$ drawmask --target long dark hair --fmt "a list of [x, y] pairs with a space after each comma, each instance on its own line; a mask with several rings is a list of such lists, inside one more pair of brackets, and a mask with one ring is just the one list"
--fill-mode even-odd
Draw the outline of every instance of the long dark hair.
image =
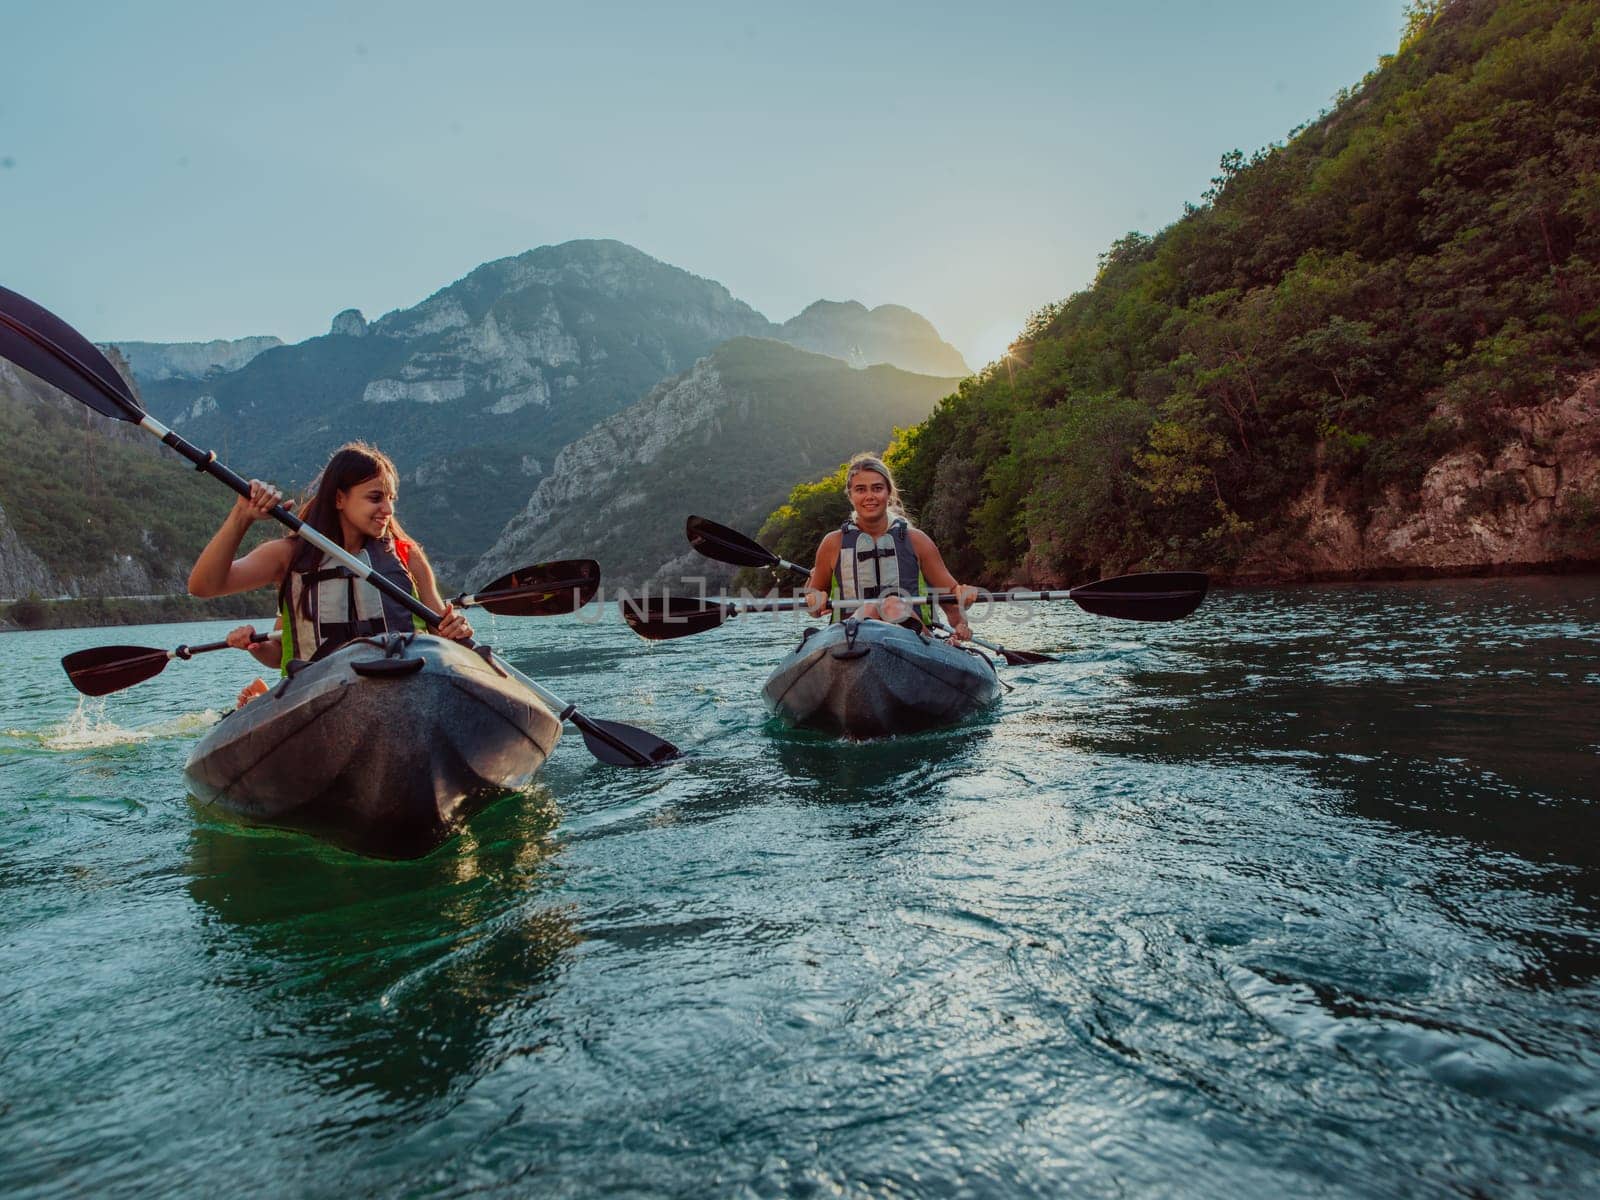
[[[342, 532], [336, 500], [339, 491], [347, 491], [374, 477], [381, 477], [393, 493], [398, 492], [398, 472], [390, 458], [375, 447], [363, 442], [349, 442], [334, 453], [317, 478], [313, 492], [301, 509], [301, 520], [335, 542], [342, 544]], [[289, 598], [292, 575], [315, 570], [322, 560], [323, 552], [309, 542], [297, 537], [290, 537], [296, 546], [279, 588], [279, 607], [283, 607]], [[393, 551], [396, 540], [409, 543], [412, 549], [420, 548], [404, 532], [395, 517], [391, 516], [383, 542]], [[309, 589], [303, 589], [301, 597], [301, 615], [310, 619]]]

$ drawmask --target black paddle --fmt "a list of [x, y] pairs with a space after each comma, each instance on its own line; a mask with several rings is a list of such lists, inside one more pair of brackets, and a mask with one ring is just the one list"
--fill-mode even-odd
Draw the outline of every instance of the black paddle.
[[[974, 636], [969, 636], [966, 640], [1001, 656], [1008, 665], [1014, 666], [1052, 663], [1060, 661], [1057, 657], [1040, 652], [1018, 651], [1008, 649], [999, 644]], [[955, 630], [945, 622], [936, 620], [934, 626], [953, 635]]]
[[[39, 305], [0, 286], [0, 354], [99, 413], [141, 427], [241, 496], [249, 496], [249, 483], [218, 460], [214, 452], [201, 450], [145, 413], [128, 386], [101, 353], [77, 331]], [[600, 761], [615, 765], [648, 766], [679, 756], [678, 748], [648, 732], [622, 723], [593, 719], [496, 656], [498, 666], [538, 695], [543, 702], [579, 729], [590, 752]], [[272, 508], [270, 516], [436, 628], [440, 615], [280, 505]]]
[[[103, 696], [127, 688], [156, 676], [174, 659], [187, 660], [196, 654], [229, 648], [229, 642], [218, 641], [194, 646], [181, 645], [171, 650], [124, 646], [105, 646], [86, 649], [64, 656], [61, 662], [73, 686], [87, 696]], [[256, 635], [251, 641], [252, 646], [268, 641], [274, 635], [266, 633]]]
[[[1207, 576], [1199, 572], [1155, 572], [1129, 574], [1061, 590], [1031, 592], [1014, 589], [1006, 593], [984, 593], [989, 600], [1002, 601], [1070, 599], [1090, 613], [1130, 620], [1163, 621], [1179, 619], [1192, 613], [1204, 598], [1208, 584]], [[689, 516], [685, 529], [690, 543], [703, 555], [732, 565], [783, 568], [809, 577], [810, 569], [784, 559], [736, 531], [701, 517]], [[927, 598], [909, 598], [908, 603], [925, 603]]]
[[[498, 615], [521, 616], [560, 615], [578, 610], [599, 591], [599, 565], [592, 560], [571, 560], [527, 566], [494, 581], [480, 592], [454, 597], [455, 607], [482, 607]], [[123, 646], [96, 647], [68, 654], [61, 663], [76, 689], [89, 696], [104, 696], [157, 676], [172, 659], [188, 660], [195, 654], [228, 648], [226, 640], [194, 646], [181, 645], [172, 650]], [[270, 632], [255, 635], [250, 645], [261, 644], [276, 636]]]
[[808, 578], [812, 568], [783, 559], [762, 545], [732, 529], [702, 517], [691, 515], [686, 520], [686, 535], [693, 548], [706, 557], [731, 565], [761, 568], [786, 569]]
[[600, 585], [600, 567], [594, 560], [563, 560], [520, 568], [495, 580], [479, 591], [456, 596], [451, 602], [458, 608], [479, 606], [494, 614], [512, 616], [537, 616], [560, 615], [577, 611], [595, 597]]
[[[1003, 602], [1071, 600], [1092, 613], [1146, 621], [1172, 621], [1192, 613], [1204, 597], [1206, 576], [1196, 572], [1138, 573], [1061, 590], [985, 593], [980, 601]], [[743, 613], [795, 611], [807, 606], [802, 598], [753, 599], [734, 601], [676, 596], [630, 598], [622, 603], [624, 621], [639, 635], [652, 640], [673, 639], [708, 631]], [[908, 605], [934, 604], [953, 598], [951, 593], [902, 597]], [[829, 606], [845, 611], [873, 603], [867, 600], [832, 600]]]

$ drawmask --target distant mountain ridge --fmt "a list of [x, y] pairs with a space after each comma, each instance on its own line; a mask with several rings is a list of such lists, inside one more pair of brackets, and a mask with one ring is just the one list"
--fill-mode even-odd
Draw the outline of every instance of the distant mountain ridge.
[[487, 549], [566, 445], [733, 337], [787, 339], [860, 366], [881, 357], [918, 371], [962, 376], [966, 364], [923, 318], [902, 307], [819, 302], [780, 327], [715, 283], [665, 263], [621, 242], [593, 240], [544, 247], [484, 264], [410, 308], [394, 310], [369, 323], [356, 309], [339, 313], [326, 336], [266, 348], [236, 369], [199, 378], [171, 373], [139, 379], [152, 412], [194, 440], [223, 449], [247, 471], [292, 487], [304, 486], [337, 443], [354, 437], [376, 442], [394, 457], [403, 476], [402, 520], [434, 551], [469, 561]]
[[838, 302], [816, 301], [795, 317], [783, 323], [772, 336], [806, 350], [839, 358], [859, 368], [883, 362], [914, 373], [950, 377], [963, 377], [971, 373], [963, 357], [953, 346], [942, 340], [932, 323], [913, 310], [888, 303], [869, 310], [857, 301]]
[[411, 308], [395, 310], [368, 324], [353, 312], [340, 313], [330, 334], [263, 352], [239, 370], [204, 380], [157, 380], [144, 384], [151, 411], [197, 442], [217, 446], [249, 473], [303, 488], [336, 445], [351, 438], [373, 441], [394, 457], [403, 477], [402, 518], [419, 539], [447, 555], [479, 555], [522, 502], [560, 448], [728, 338], [765, 330], [770, 323], [721, 287], [616, 242], [589, 241], [541, 248], [483, 265]]
[[141, 341], [115, 341], [106, 345], [115, 345], [127, 362], [134, 376], [141, 384], [172, 379], [202, 380], [215, 371], [237, 371], [263, 351], [284, 345], [279, 337], [262, 335], [229, 340], [221, 339], [203, 342], [164, 343]]

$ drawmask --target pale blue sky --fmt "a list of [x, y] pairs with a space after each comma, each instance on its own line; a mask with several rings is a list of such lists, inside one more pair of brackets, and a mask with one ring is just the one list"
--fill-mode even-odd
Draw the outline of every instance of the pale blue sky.
[[976, 367], [998, 355], [1033, 309], [1085, 287], [1106, 244], [1131, 229], [1155, 232], [1203, 192], [1222, 152], [1280, 140], [1396, 48], [1405, 0], [1183, 2], [684, 4], [405, 3], [236, 5], [172, 0], [126, 5], [0, 0], [0, 282], [53, 308], [95, 339], [197, 340], [268, 332], [293, 341], [325, 332], [333, 313], [353, 305], [372, 317], [416, 302], [485, 261], [577, 237], [614, 237], [713, 280], [779, 322], [817, 298], [903, 303], [927, 315]]

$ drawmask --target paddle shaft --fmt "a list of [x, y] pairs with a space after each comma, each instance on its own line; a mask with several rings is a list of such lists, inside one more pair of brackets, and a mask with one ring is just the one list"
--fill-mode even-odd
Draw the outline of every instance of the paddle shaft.
[[[192, 646], [181, 645], [165, 653], [169, 659], [175, 659], [187, 660], [195, 654], [220, 650], [230, 648], [230, 643], [225, 640]], [[275, 635], [271, 633], [257, 633], [250, 641], [250, 646], [258, 645], [270, 640]]]
[[[805, 599], [796, 597], [766, 599], [758, 598], [737, 601], [707, 597], [703, 602], [709, 606], [722, 605], [732, 610], [729, 615], [756, 612], [777, 612], [794, 611], [808, 607]], [[980, 592], [980, 598], [969, 609], [990, 602], [1012, 602], [1081, 600], [1085, 593], [1073, 594], [1077, 589], [1039, 591], [1015, 590], [997, 593]], [[1162, 590], [1141, 592], [1120, 592], [1115, 594], [1115, 599], [1148, 600], [1174, 599], [1188, 595], [1185, 591]], [[905, 603], [912, 606], [937, 604], [956, 599], [955, 593], [935, 591], [927, 594], [899, 596]], [[854, 599], [832, 598], [828, 600], [829, 608], [847, 611], [877, 603], [886, 597], [872, 599]]]

